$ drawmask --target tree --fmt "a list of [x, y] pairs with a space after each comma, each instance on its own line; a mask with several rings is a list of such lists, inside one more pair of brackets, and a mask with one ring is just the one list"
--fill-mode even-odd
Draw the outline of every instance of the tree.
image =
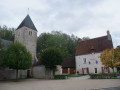
[[101, 53], [100, 57], [102, 64], [106, 67], [111, 67], [113, 70], [114, 73], [114, 67], [118, 67], [119, 65], [116, 64], [120, 61], [120, 51], [119, 50], [111, 49], [107, 49], [105, 50]]
[[[61, 52], [60, 53], [59, 49], [55, 48], [48, 48], [44, 50], [41, 55], [41, 62], [44, 66], [45, 65], [46, 68], [50, 68], [54, 70], [56, 69], [56, 65], [61, 65], [63, 60], [63, 58]], [[53, 74], [54, 74], [54, 73], [53, 72]]]
[[3, 44], [1, 38], [0, 39], [0, 51], [3, 47]]
[[37, 53], [42, 53], [43, 50], [47, 48], [48, 48], [47, 41], [52, 35], [49, 33], [43, 33], [40, 35], [39, 36], [37, 39]]
[[0, 25], [0, 34], [1, 38], [7, 40], [14, 41], [15, 33], [15, 28], [8, 28], [8, 27], [4, 25], [2, 28]]
[[[117, 70], [120, 71], [120, 56], [119, 58], [119, 62], [117, 63], [116, 64]], [[119, 44], [116, 48], [117, 51], [120, 52], [120, 46]]]
[[87, 37], [83, 37], [82, 40], [85, 41], [85, 40], [89, 40], [90, 39], [87, 35]]
[[54, 47], [59, 48], [62, 53], [64, 57], [70, 57], [75, 55], [76, 45], [77, 47], [78, 38], [76, 36], [72, 35], [71, 36], [61, 32], [62, 31], [53, 31], [50, 33], [43, 33], [38, 37], [37, 42], [37, 53], [42, 53], [43, 50], [47, 48]]
[[4, 46], [1, 39], [0, 40], [0, 68], [4, 66], [2, 65], [3, 63], [4, 57], [4, 53], [3, 46]]
[[119, 45], [115, 48], [118, 50], [120, 50], [120, 45]]
[[6, 51], [6, 56], [5, 63], [7, 67], [8, 65], [8, 67], [16, 70], [16, 80], [18, 80], [18, 70], [22, 70], [29, 69], [31, 67], [32, 63], [32, 57], [31, 53], [27, 50], [25, 46], [24, 46], [20, 43], [16, 41], [14, 43], [10, 45]]

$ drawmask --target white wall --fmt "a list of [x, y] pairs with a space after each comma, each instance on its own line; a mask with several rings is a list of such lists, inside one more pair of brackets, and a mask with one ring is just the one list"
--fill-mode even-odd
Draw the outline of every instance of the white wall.
[[[76, 66], [76, 71], [77, 71], [81, 72], [79, 73], [82, 74], [82, 68], [89, 68], [89, 73], [95, 73], [95, 68], [97, 68], [97, 73], [102, 73], [101, 67], [104, 67], [101, 62], [99, 57], [100, 55], [100, 53], [97, 53], [93, 54], [89, 54], [83, 55], [75, 56]], [[84, 64], [83, 58], [86, 58], [86, 64]], [[96, 61], [97, 59], [98, 63], [96, 65]], [[90, 60], [90, 65], [89, 63]], [[110, 70], [111, 70], [111, 69], [110, 68]]]
[[[89, 73], [95, 73], [95, 68], [97, 68], [97, 73], [102, 73], [101, 67], [103, 67], [105, 66], [101, 64], [103, 63], [101, 62], [99, 57], [101, 53], [96, 53], [94, 54], [89, 54], [83, 55], [75, 56], [76, 66], [76, 73], [78, 70], [81, 75], [82, 73], [82, 68], [89, 68]], [[84, 64], [83, 58], [86, 58], [86, 64]], [[117, 70], [118, 69], [114, 68], [114, 72], [118, 72], [117, 71]], [[110, 67], [110, 72], [113, 72], [113, 71]], [[97, 59], [98, 63], [96, 65], [96, 61]], [[90, 60], [90, 65], [89, 63]]]

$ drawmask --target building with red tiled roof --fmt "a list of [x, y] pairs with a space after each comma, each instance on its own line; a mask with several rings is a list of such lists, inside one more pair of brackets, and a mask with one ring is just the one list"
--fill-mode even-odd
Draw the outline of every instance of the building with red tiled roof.
[[109, 32], [110, 31], [107, 31], [107, 35], [105, 36], [100, 37], [92, 39], [91, 39], [84, 41], [80, 40], [78, 43], [76, 50], [75, 56], [76, 66], [76, 71], [82, 74], [97, 73], [109, 72], [113, 70], [111, 68], [105, 69], [104, 68], [104, 67], [101, 62], [99, 57], [102, 51], [106, 49], [110, 49], [113, 48], [113, 45], [111, 36]]
[[76, 72], [75, 68], [76, 70], [75, 65], [75, 57], [70, 57], [68, 58], [64, 58], [62, 65], [62, 74], [75, 74]]

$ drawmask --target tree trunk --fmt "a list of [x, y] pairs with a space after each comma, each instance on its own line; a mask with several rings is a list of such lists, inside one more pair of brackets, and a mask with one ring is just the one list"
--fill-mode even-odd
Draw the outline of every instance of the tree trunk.
[[18, 69], [16, 69], [16, 81], [18, 81]]

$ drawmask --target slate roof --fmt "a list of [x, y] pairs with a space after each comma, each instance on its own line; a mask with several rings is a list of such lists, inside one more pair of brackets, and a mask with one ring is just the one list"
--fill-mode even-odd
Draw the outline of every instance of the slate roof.
[[68, 57], [70, 58], [66, 58], [63, 60], [62, 67], [65, 68], [75, 68], [75, 57]]
[[79, 41], [76, 49], [76, 55], [75, 53], [76, 57], [78, 55], [88, 54], [91, 53], [91, 49], [94, 48], [95, 50], [95, 52], [100, 52], [106, 49], [110, 49], [113, 48], [112, 38], [111, 40], [108, 40], [108, 36], [102, 36], [104, 37], [100, 37], [88, 40], [84, 41]]
[[28, 14], [18, 27], [17, 29], [21, 28], [21, 27], [25, 26], [36, 31], [37, 31], [37, 30], [31, 19], [29, 15]]
[[7, 49], [10, 44], [12, 44], [12, 41], [8, 41], [8, 40], [1, 39], [4, 45], [4, 49]]

